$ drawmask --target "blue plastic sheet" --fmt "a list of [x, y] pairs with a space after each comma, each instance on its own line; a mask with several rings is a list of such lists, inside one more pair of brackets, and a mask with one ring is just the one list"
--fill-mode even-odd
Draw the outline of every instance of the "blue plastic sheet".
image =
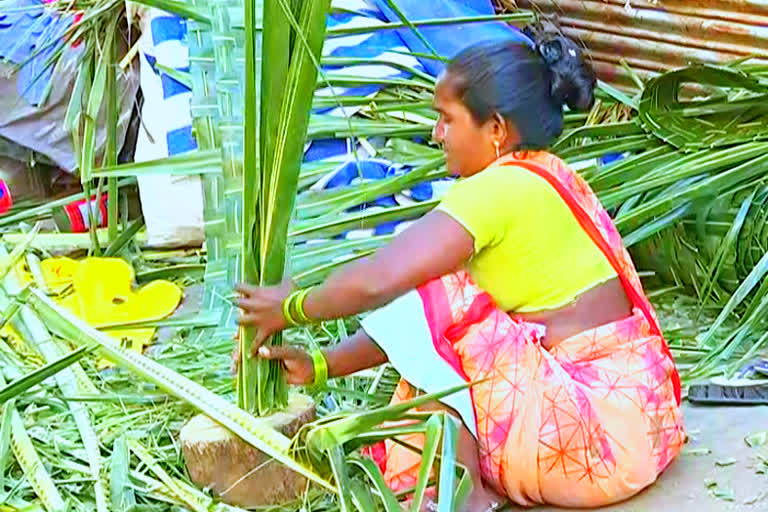
[[[517, 29], [504, 22], [478, 22], [476, 23], [418, 27], [419, 32], [439, 55], [450, 58], [454, 56], [467, 46], [484, 41], [504, 39], [514, 39], [527, 44], [532, 44], [529, 38]], [[453, 18], [494, 15], [495, 11], [490, 0], [447, 0], [435, 1], [413, 0], [397, 0], [396, 5], [408, 20], [412, 22], [428, 19]], [[398, 34], [413, 53], [431, 54], [430, 50], [411, 29], [399, 29]], [[395, 22], [401, 21], [397, 14], [390, 6], [390, 2], [386, 0], [372, 0], [389, 21]], [[438, 76], [444, 66], [441, 61], [421, 57], [421, 63], [427, 71], [434, 76]]]
[[60, 39], [73, 22], [74, 16], [63, 16], [49, 9], [44, 8], [40, 0], [18, 0], [6, 5], [6, 9], [0, 15], [0, 58], [15, 64], [27, 63], [19, 70], [17, 81], [18, 94], [32, 105], [40, 105], [44, 100], [54, 68], [48, 60], [63, 44]]
[[[332, 38], [332, 44], [326, 43], [325, 57], [352, 57], [375, 59], [410, 52], [416, 54], [430, 54], [430, 50], [412, 30], [408, 28]], [[421, 34], [438, 54], [450, 58], [469, 45], [483, 41], [505, 39], [514, 39], [526, 44], [533, 44], [525, 35], [515, 28], [503, 22], [468, 23], [418, 28]], [[397, 0], [397, 6], [408, 20], [415, 21], [426, 19], [481, 16], [495, 14], [490, 0], [443, 0], [438, 2], [419, 0]], [[348, 185], [357, 180], [377, 180], [403, 173], [409, 172], [410, 168], [379, 159], [362, 159], [344, 163], [318, 183], [318, 187], [328, 189]], [[359, 0], [351, 11], [335, 12], [329, 16], [329, 28], [379, 22], [397, 22], [401, 21], [387, 0]], [[327, 139], [312, 142], [305, 156], [306, 162], [344, 155], [349, 151], [347, 141]], [[439, 60], [403, 56], [414, 69], [438, 76], [444, 66]], [[433, 183], [426, 182], [417, 185], [403, 194], [404, 199], [418, 202], [432, 199], [435, 195]], [[409, 73], [393, 67], [382, 66], [371, 70], [379, 78], [408, 77]], [[337, 88], [332, 92], [338, 95], [364, 95], [377, 92], [378, 86], [369, 86], [343, 89]], [[372, 207], [398, 206], [398, 197], [387, 196], [349, 211]], [[392, 234], [399, 223], [389, 222], [376, 227], [371, 234]], [[335, 71], [355, 75], [355, 68], [325, 66], [325, 71], [331, 73]], [[332, 108], [322, 112], [333, 112]]]

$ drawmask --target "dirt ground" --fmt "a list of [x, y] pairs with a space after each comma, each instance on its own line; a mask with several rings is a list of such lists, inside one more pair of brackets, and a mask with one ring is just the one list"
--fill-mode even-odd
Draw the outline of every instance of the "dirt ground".
[[[749, 447], [744, 440], [745, 436], [760, 431], [768, 430], [768, 407], [710, 407], [694, 406], [686, 403], [684, 407], [686, 428], [692, 438], [681, 457], [675, 461], [653, 486], [631, 500], [617, 505], [596, 509], [602, 512], [763, 512], [768, 511], [768, 474], [757, 474], [755, 457], [760, 449]], [[538, 512], [554, 512], [566, 510], [554, 507], [539, 507], [531, 510]], [[732, 494], [732, 501], [712, 496], [716, 493], [723, 495]], [[506, 510], [521, 511], [526, 509], [511, 508]], [[708, 488], [707, 483], [717, 483]]]

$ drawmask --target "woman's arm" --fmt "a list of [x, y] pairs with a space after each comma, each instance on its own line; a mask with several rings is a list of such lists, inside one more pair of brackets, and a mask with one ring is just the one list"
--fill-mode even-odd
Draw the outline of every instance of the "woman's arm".
[[[469, 260], [473, 253], [474, 241], [472, 235], [459, 223], [447, 214], [440, 211], [433, 211], [415, 223], [370, 257], [347, 265], [330, 276], [324, 284], [311, 291], [304, 302], [304, 310], [308, 317], [314, 320], [334, 319], [356, 314], [379, 307], [410, 290], [433, 279], [457, 270]], [[282, 313], [282, 303], [291, 292], [292, 283], [287, 281], [277, 286], [260, 287], [243, 283], [237, 286], [240, 297], [236, 302], [241, 310], [239, 320], [240, 326], [256, 326], [255, 336], [251, 344], [251, 355], [255, 356], [259, 348], [270, 335], [287, 327], [288, 323]]]
[[[337, 345], [324, 349], [323, 353], [326, 359], [329, 379], [348, 375], [383, 364], [388, 360], [386, 355], [361, 328], [354, 335], [343, 340]], [[289, 384], [300, 385], [307, 385], [313, 382], [315, 378], [312, 356], [303, 348], [288, 346], [260, 347], [258, 354], [265, 359], [276, 360], [282, 363], [286, 380]], [[233, 370], [239, 363], [239, 355], [237, 355], [233, 365]]]
[[324, 350], [328, 368], [328, 377], [333, 378], [345, 376], [386, 363], [388, 359], [386, 355], [366, 333], [363, 329], [359, 329], [356, 333], [334, 346]]
[[465, 228], [450, 216], [440, 211], [433, 211], [415, 223], [370, 257], [350, 263], [331, 275], [324, 283], [309, 294], [305, 302], [305, 311], [310, 318], [320, 320], [332, 319], [353, 315], [379, 307], [422, 284], [458, 269], [470, 259], [473, 253], [473, 238]]

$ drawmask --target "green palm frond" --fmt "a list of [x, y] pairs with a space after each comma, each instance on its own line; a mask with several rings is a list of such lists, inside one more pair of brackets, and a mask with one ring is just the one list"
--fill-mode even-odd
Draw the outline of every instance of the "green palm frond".
[[[256, 146], [245, 144], [244, 210], [243, 277], [248, 281], [266, 285], [277, 284], [283, 279], [286, 263], [288, 227], [292, 216], [304, 150], [304, 143], [317, 73], [317, 68], [325, 34], [325, 17], [331, 0], [304, 2], [298, 16], [289, 10], [289, 4], [284, 0], [280, 0], [271, 9], [280, 9], [288, 21], [287, 26], [296, 25], [294, 42], [285, 84], [275, 83], [265, 106], [279, 99], [282, 108], [278, 111], [273, 133], [269, 133], [273, 126], [266, 122], [261, 124], [262, 130], [267, 132], [260, 138], [269, 145], [263, 149], [261, 163], [249, 149]], [[244, 390], [240, 394], [243, 407], [263, 413], [284, 405], [287, 400], [287, 392], [275, 362], [258, 361], [256, 369], [257, 382], [252, 382], [250, 365], [244, 365], [239, 382]], [[249, 353], [252, 334], [246, 329], [241, 347], [242, 353]], [[249, 126], [248, 112], [257, 110], [246, 108], [246, 140], [249, 133], [255, 135], [256, 130]], [[264, 77], [273, 69], [268, 55], [263, 61], [266, 68], [261, 72]], [[252, 238], [258, 233], [258, 242]], [[246, 88], [249, 103], [251, 98]]]
[[111, 338], [94, 329], [62, 309], [39, 291], [29, 290], [30, 302], [37, 313], [45, 318], [50, 329], [76, 345], [96, 343], [105, 357], [157, 385], [167, 392], [188, 402], [231, 431], [247, 442], [313, 481], [326, 488], [333, 491], [333, 487], [311, 469], [301, 464], [289, 455], [290, 440], [257, 418], [250, 415], [202, 386], [146, 357], [121, 347]]
[[112, 507], [116, 510], [127, 509], [136, 503], [134, 490], [130, 487], [129, 475], [130, 471], [130, 457], [128, 449], [127, 440], [125, 435], [121, 435], [113, 442], [112, 453], [110, 459], [110, 495]]
[[41, 500], [47, 512], [63, 512], [67, 509], [67, 505], [42, 462], [34, 447], [25, 427], [22, 419], [16, 408], [12, 407], [5, 411], [11, 415], [11, 441], [14, 453], [26, 477]]
[[96, 346], [83, 346], [31, 373], [4, 386], [0, 391], [0, 405], [12, 399], [21, 394], [52, 376], [67, 368], [92, 352]]
[[296, 209], [296, 215], [299, 220], [327, 215], [342, 213], [346, 210], [381, 197], [399, 193], [420, 183], [446, 177], [448, 174], [444, 167], [444, 160], [441, 155], [405, 174], [358, 186], [315, 192], [306, 193], [299, 197]]
[[[768, 83], [757, 77], [729, 68], [701, 65], [696, 65], [683, 69], [665, 73], [649, 81], [644, 90], [639, 105], [639, 115], [645, 128], [661, 139], [685, 151], [727, 146], [732, 144], [768, 138], [768, 119], [765, 105], [768, 98]], [[693, 84], [705, 88], [715, 88], [715, 92], [702, 99], [691, 101], [681, 101], [681, 90], [685, 84]]]

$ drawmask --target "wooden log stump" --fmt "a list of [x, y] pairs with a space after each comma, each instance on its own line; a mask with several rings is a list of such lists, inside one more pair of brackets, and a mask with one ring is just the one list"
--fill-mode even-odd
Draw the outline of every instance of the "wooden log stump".
[[[183, 454], [190, 477], [197, 486], [209, 489], [220, 499], [229, 504], [246, 508], [281, 504], [297, 499], [306, 489], [308, 484], [305, 478], [247, 443], [205, 415], [197, 415], [182, 428], [180, 435]], [[274, 428], [290, 438], [305, 424], [314, 420], [316, 416], [315, 404], [310, 397], [297, 393], [290, 396], [288, 406], [283, 410], [262, 418]]]

